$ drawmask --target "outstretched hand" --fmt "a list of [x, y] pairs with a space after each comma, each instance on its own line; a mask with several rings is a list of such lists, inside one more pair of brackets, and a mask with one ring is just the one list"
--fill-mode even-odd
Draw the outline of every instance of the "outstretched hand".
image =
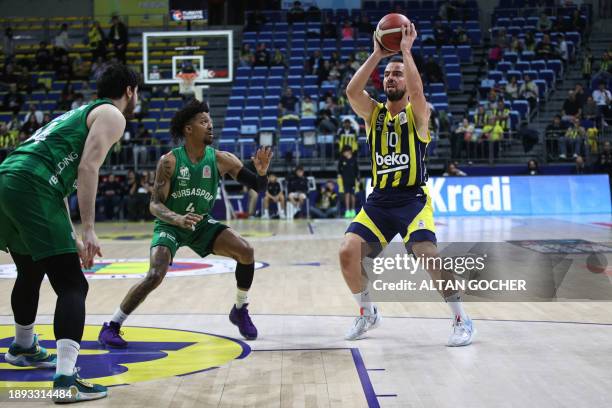
[[270, 164], [273, 154], [272, 149], [269, 145], [265, 147], [260, 147], [251, 158], [256, 169], [258, 174], [262, 176], [267, 174], [268, 168]]
[[413, 22], [408, 25], [402, 26], [402, 39], [400, 43], [400, 46], [402, 53], [409, 53], [415, 40], [417, 37], [417, 32]]
[[374, 31], [373, 38], [373, 43], [374, 51], [373, 53], [381, 58], [386, 58], [396, 54], [398, 52], [388, 50], [382, 46], [376, 37], [376, 33]]

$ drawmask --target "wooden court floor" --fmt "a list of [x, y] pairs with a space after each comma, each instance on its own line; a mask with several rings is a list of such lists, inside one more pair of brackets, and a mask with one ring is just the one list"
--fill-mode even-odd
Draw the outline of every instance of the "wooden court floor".
[[[87, 304], [87, 324], [79, 362], [83, 377], [111, 386], [109, 398], [86, 404], [92, 407], [491, 407], [581, 407], [608, 406], [612, 395], [611, 365], [612, 303], [603, 301], [507, 302], [467, 302], [465, 307], [475, 321], [479, 334], [472, 346], [454, 349], [444, 347], [451, 328], [448, 307], [442, 302], [381, 302], [382, 326], [357, 343], [342, 340], [358, 309], [339, 272], [337, 253], [347, 221], [235, 221], [230, 224], [253, 244], [258, 267], [250, 296], [250, 310], [260, 335], [256, 341], [244, 342], [227, 317], [235, 297], [235, 280], [231, 263], [214, 256], [200, 261], [188, 248], [178, 251], [173, 271], [125, 323], [125, 338], [132, 343], [128, 350], [107, 351], [96, 344], [100, 323], [107, 321], [127, 291], [146, 270], [151, 223], [97, 225], [104, 256], [90, 276]], [[609, 214], [577, 218], [532, 218], [460, 217], [437, 219], [439, 240], [449, 242], [573, 239], [612, 243], [612, 218]], [[0, 387], [47, 385], [53, 373], [11, 368], [2, 357], [12, 338], [10, 256], [0, 254]], [[46, 280], [41, 291], [37, 329], [45, 346], [54, 349], [52, 324], [55, 296]], [[612, 291], [608, 268], [594, 283]], [[0, 402], [1, 406], [46, 406], [48, 402]], [[530, 273], [529, 264], [521, 273]]]

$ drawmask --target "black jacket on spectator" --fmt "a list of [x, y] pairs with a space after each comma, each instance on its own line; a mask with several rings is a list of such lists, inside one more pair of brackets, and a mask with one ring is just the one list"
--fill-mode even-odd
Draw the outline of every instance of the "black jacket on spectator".
[[341, 156], [339, 162], [338, 169], [338, 173], [342, 178], [343, 182], [345, 186], [354, 186], [355, 182], [359, 177], [359, 171], [357, 159], [354, 155], [350, 159], [343, 156]]
[[296, 192], [301, 192], [306, 194], [308, 191], [308, 182], [306, 177], [298, 177], [297, 175], [293, 175], [288, 181], [288, 191], [289, 193]]

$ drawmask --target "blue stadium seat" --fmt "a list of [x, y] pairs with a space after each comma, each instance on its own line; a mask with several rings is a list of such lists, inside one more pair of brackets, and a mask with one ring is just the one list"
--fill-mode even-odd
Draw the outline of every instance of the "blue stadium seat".
[[277, 117], [278, 115], [278, 108], [277, 104], [273, 106], [269, 105], [268, 105], [263, 108], [261, 112], [262, 116], [269, 117], [273, 117], [271, 116]]
[[529, 104], [527, 100], [515, 100], [513, 101], [512, 102], [512, 110], [518, 111], [520, 115], [521, 119], [526, 119], [529, 111]]
[[285, 67], [279, 66], [274, 66], [270, 68], [269, 75], [272, 76], [283, 76], [285, 71]]
[[445, 93], [432, 93], [429, 100], [432, 104], [440, 103], [444, 103], [448, 104], [448, 95]]
[[276, 96], [280, 97], [282, 90], [281, 86], [268, 86], [266, 90], [266, 95], [269, 96]]
[[508, 61], [512, 63], [516, 63], [518, 59], [518, 55], [516, 52], [506, 51], [503, 55], [503, 59], [504, 61]]
[[305, 61], [302, 61], [302, 64], [295, 65], [291, 65], [289, 69], [289, 76], [298, 76], [303, 74], [304, 72], [304, 67], [303, 62]]
[[545, 79], [549, 88], [554, 88], [555, 80], [555, 73], [553, 70], [549, 69], [544, 69], [546, 70], [539, 71], [538, 74], [538, 79]]
[[180, 98], [169, 98], [166, 102], [166, 109], [170, 108], [173, 109], [180, 109], [183, 105], [184, 104], [182, 99]]
[[557, 76], [561, 75], [563, 68], [563, 66], [561, 60], [549, 60], [547, 61], [546, 62], [546, 68], [554, 71]]
[[317, 86], [315, 85], [308, 85], [303, 87], [303, 93], [305, 96], [307, 95], [311, 97], [311, 98], [315, 98], [319, 94], [319, 90]]
[[304, 117], [300, 119], [300, 128], [301, 130], [305, 130], [305, 128], [314, 128], [315, 124], [315, 118], [313, 117]]
[[236, 107], [243, 108], [245, 103], [246, 99], [246, 98], [242, 96], [231, 96], [228, 103], [228, 107]]
[[443, 55], [442, 58], [445, 65], [452, 64], [454, 64], [459, 65], [460, 63], [459, 57], [458, 56], [453, 54], [454, 55]]
[[522, 71], [526, 71], [531, 69], [530, 63], [526, 61], [517, 61], [514, 66], [515, 70]]
[[152, 108], [160, 109], [165, 107], [165, 100], [162, 98], [152, 98], [149, 102], [149, 107]]
[[535, 60], [531, 61], [531, 69], [538, 71], [545, 69], [546, 69], [546, 62], [543, 60]]
[[237, 152], [242, 160], [249, 159], [254, 153], [256, 149], [256, 145], [254, 140], [252, 136], [248, 136], [238, 140], [238, 150]]
[[242, 115], [243, 107], [231, 107], [230, 105], [226, 111], [226, 117], [230, 117], [235, 116], [239, 117]]
[[510, 70], [512, 69], [512, 63], [507, 61], [500, 61], [497, 65], [497, 70], [500, 71], [505, 74], [506, 73]]
[[451, 91], [457, 91], [461, 90], [461, 74], [451, 73], [446, 75], [448, 89]]
[[224, 129], [227, 128], [239, 128], [241, 125], [241, 118], [238, 116], [234, 117], [226, 117], [225, 120], [224, 125]]
[[226, 139], [233, 138], [237, 138], [239, 135], [239, 128], [237, 127], [230, 127], [224, 126], [221, 137]]
[[287, 86], [291, 88], [297, 87], [301, 87], [302, 83], [302, 76], [300, 75], [289, 75], [287, 78]]
[[523, 76], [521, 71], [513, 70], [509, 70], [506, 74], [506, 78], [509, 82], [510, 81], [512, 77], [516, 77], [517, 81], [518, 80], [522, 79]]
[[245, 87], [246, 87], [249, 85], [250, 79], [246, 77], [236, 77], [233, 82], [234, 86]]
[[322, 85], [320, 88], [320, 94], [326, 94], [329, 92], [330, 92], [334, 95], [335, 95], [337, 90], [335, 85], [331, 84], [322, 84]]
[[538, 87], [539, 94], [539, 98], [544, 99], [546, 98], [547, 90], [548, 90], [548, 86], [545, 80], [541, 79], [537, 79], [533, 81]]
[[278, 124], [278, 120], [276, 116], [264, 116], [261, 118], [261, 122], [260, 124], [261, 128], [276, 128]]
[[452, 73], [455, 74], [459, 74], [461, 73], [460, 66], [459, 64], [445, 64], [444, 69], [446, 74]]
[[482, 41], [482, 36], [480, 28], [476, 29], [468, 29], [467, 31], [468, 37], [469, 37], [472, 44], [480, 44]]
[[315, 75], [305, 75], [303, 78], [303, 83], [305, 86], [312, 85], [316, 85], [318, 81], [318, 77]]
[[262, 86], [253, 86], [249, 88], [249, 99], [251, 99], [253, 97], [263, 97], [266, 91], [266, 88]]
[[280, 138], [278, 144], [279, 154], [282, 156], [290, 152], [295, 152], [297, 144], [297, 137], [282, 137], [282, 133]]
[[243, 116], [259, 116], [261, 112], [261, 108], [257, 107], [246, 107], [243, 112]]
[[260, 119], [259, 116], [252, 116], [248, 117], [244, 117], [242, 120], [241, 125], [246, 126], [259, 126]]
[[430, 83], [428, 86], [429, 92], [432, 93], [443, 93], [445, 90], [444, 83]]
[[472, 50], [470, 46], [464, 45], [460, 45], [458, 46], [457, 47], [457, 54], [461, 62], [471, 62], [472, 60]]
[[286, 128], [296, 128], [299, 124], [299, 119], [296, 117], [289, 117], [285, 119], [284, 119], [281, 124], [281, 130], [283, 130]]
[[149, 109], [147, 113], [147, 116], [150, 118], [155, 119], [157, 120], [161, 118], [161, 110], [159, 109]]
[[535, 52], [533, 51], [523, 51], [521, 56], [522, 60], [529, 61], [530, 61], [536, 58]]
[[148, 118], [144, 118], [141, 123], [143, 124], [144, 128], [152, 132], [153, 131], [157, 128], [157, 121], [156, 119]]
[[431, 56], [435, 56], [436, 54], [436, 47], [434, 46], [425, 46], [423, 47], [422, 48], [422, 52], [424, 57]]
[[581, 36], [580, 38], [580, 34], [581, 33], [573, 31], [575, 32], [566, 32], [565, 34], [566, 40], [571, 41], [575, 44], [580, 44]]
[[237, 153], [235, 152], [236, 144], [236, 140], [232, 138], [228, 138], [230, 139], [220, 139], [219, 144], [219, 150], [226, 151], [232, 153]]
[[267, 85], [270, 86], [277, 86], [279, 87], [283, 85], [283, 77], [281, 76], [271, 76], [268, 78]]
[[442, 56], [447, 55], [456, 55], [456, 50], [455, 46], [451, 45], [443, 45], [441, 48], [441, 54]]
[[446, 112], [449, 110], [449, 106], [448, 103], [432, 103], [433, 106], [436, 111], [442, 111]]
[[245, 86], [233, 86], [231, 96], [236, 96], [245, 97], [247, 93], [247, 87]]
[[518, 111], [512, 110], [509, 112], [510, 122], [510, 127], [512, 130], [516, 130], [518, 127], [519, 122], [520, 124], [520, 114]]

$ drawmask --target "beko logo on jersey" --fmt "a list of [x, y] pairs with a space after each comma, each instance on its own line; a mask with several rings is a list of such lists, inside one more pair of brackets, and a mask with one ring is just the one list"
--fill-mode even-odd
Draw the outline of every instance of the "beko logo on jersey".
[[171, 195], [172, 198], [178, 198], [195, 196], [199, 197], [203, 197], [209, 201], [213, 199], [213, 195], [205, 189], [197, 188], [190, 189], [185, 189], [174, 192]]
[[55, 174], [49, 179], [49, 184], [56, 185], [58, 182], [58, 178], [67, 167], [78, 159], [79, 155], [75, 152], [70, 152], [67, 156], [62, 159], [56, 166], [57, 170]]
[[397, 166], [404, 165], [408, 164], [409, 160], [408, 154], [398, 154], [394, 152], [390, 154], [386, 155], [382, 155], [376, 152], [375, 156], [377, 165], [380, 166], [384, 165], [389, 166]]

